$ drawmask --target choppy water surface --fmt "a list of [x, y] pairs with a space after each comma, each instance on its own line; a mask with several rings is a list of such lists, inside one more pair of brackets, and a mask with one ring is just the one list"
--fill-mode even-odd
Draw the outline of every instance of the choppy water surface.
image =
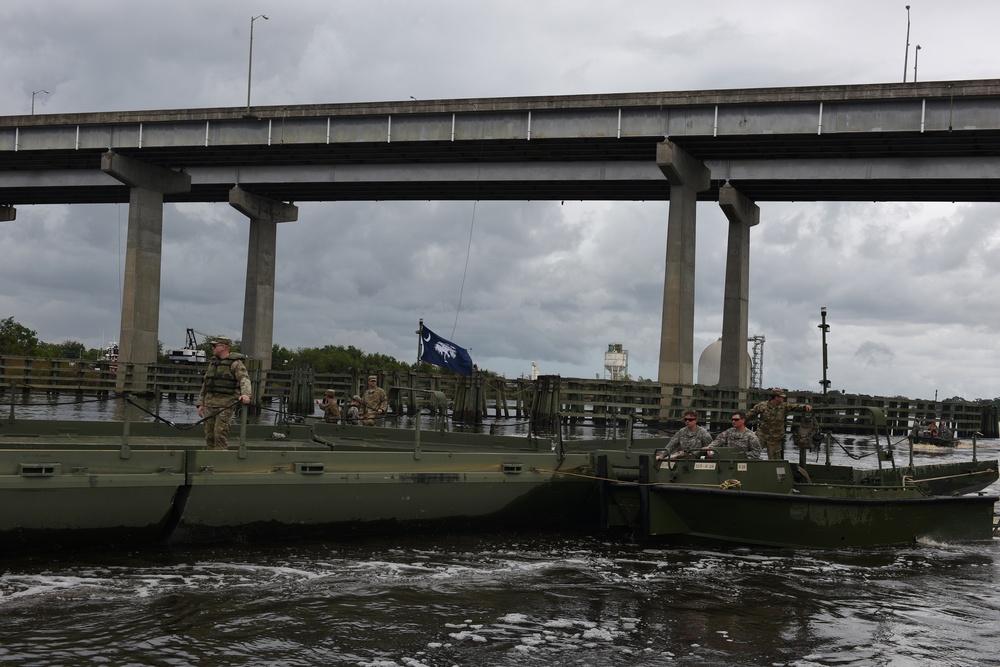
[[734, 549], [659, 548], [577, 535], [447, 535], [358, 542], [243, 546], [236, 548], [40, 556], [5, 562], [0, 584], [0, 662], [29, 665], [375, 665], [379, 666], [522, 665], [996, 665], [1000, 636], [1000, 550], [997, 543], [973, 546], [920, 545], [899, 549], [824, 552]]
[[[743, 548], [676, 547], [611, 540], [596, 534], [522, 534], [512, 533], [410, 535], [339, 542], [254, 543], [223, 547], [34, 554], [0, 559], [0, 663], [43, 667], [71, 665], [337, 665], [429, 667], [460, 665], [798, 665], [972, 666], [1000, 664], [1000, 540], [974, 544], [916, 544], [904, 548], [826, 551]], [[917, 453], [918, 462], [967, 459], [969, 447], [954, 451]], [[980, 458], [996, 459], [1000, 441], [981, 442]], [[841, 464], [864, 448], [850, 444], [834, 453]]]

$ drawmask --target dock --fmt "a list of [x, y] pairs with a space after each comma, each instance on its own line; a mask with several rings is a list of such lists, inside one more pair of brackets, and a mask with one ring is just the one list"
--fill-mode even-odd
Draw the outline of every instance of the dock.
[[[391, 414], [415, 414], [420, 392], [440, 391], [448, 398], [453, 421], [475, 423], [504, 419], [530, 420], [538, 428], [552, 428], [560, 424], [603, 425], [623, 423], [630, 416], [639, 424], [671, 431], [681, 427], [684, 410], [697, 409], [703, 426], [715, 433], [729, 427], [731, 412], [745, 409], [769, 397], [768, 389], [743, 389], [701, 385], [671, 385], [645, 381], [568, 378], [545, 374], [536, 379], [495, 377], [478, 372], [470, 377], [451, 375], [420, 375], [415, 372], [390, 372], [355, 369], [348, 373], [316, 373], [308, 368], [262, 370], [253, 360], [247, 361], [254, 389], [253, 404], [300, 415], [314, 414], [314, 400], [332, 387], [341, 401], [364, 391], [368, 375], [374, 374], [388, 394]], [[143, 396], [195, 400], [200, 389], [204, 366], [195, 364], [152, 364], [138, 374], [130, 363], [111, 367], [105, 362], [0, 355], [0, 396], [22, 393], [64, 394], [109, 397], [124, 393]], [[886, 414], [891, 434], [904, 436], [917, 421], [932, 419], [950, 427], [959, 438], [1000, 438], [997, 406], [986, 402], [944, 401], [833, 392], [826, 395], [817, 392], [789, 390], [788, 401], [837, 406], [839, 423], [856, 421], [861, 428], [869, 407], [879, 408]], [[140, 387], [132, 379], [137, 377], [146, 378]]]

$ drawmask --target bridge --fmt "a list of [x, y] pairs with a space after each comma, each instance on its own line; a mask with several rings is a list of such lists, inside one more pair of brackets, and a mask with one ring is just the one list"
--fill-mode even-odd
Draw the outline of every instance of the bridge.
[[297, 218], [297, 202], [346, 200], [669, 200], [659, 372], [659, 382], [687, 384], [693, 379], [695, 201], [718, 201], [730, 221], [720, 385], [747, 388], [746, 356], [750, 228], [761, 221], [756, 201], [997, 201], [1000, 182], [1000, 80], [961, 81], [509, 98], [491, 98], [267, 107], [160, 110], [0, 117], [0, 220], [14, 220], [18, 204], [129, 203], [129, 227], [120, 343], [123, 362], [142, 364], [155, 360], [158, 331], [160, 240], [164, 202], [227, 202], [251, 218], [243, 333], [243, 349], [270, 367], [276, 224]]

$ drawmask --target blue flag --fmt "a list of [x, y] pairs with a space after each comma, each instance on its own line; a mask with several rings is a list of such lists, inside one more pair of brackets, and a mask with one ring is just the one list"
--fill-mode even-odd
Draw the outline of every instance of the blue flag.
[[467, 350], [449, 341], [438, 336], [426, 327], [422, 327], [422, 351], [420, 359], [428, 363], [450, 369], [462, 375], [472, 375], [473, 363]]

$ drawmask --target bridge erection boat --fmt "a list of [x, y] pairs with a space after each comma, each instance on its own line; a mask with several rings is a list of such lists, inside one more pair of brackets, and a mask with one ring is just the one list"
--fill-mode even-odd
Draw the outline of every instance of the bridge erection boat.
[[886, 433], [884, 414], [871, 408], [878, 468], [867, 470], [827, 463], [807, 463], [803, 452], [799, 461], [749, 459], [743, 450], [732, 448], [709, 448], [662, 460], [653, 453], [605, 451], [595, 453], [596, 476], [601, 480], [601, 526], [606, 529], [622, 528], [641, 538], [670, 538], [780, 547], [866, 547], [922, 541], [971, 541], [991, 539], [995, 528], [994, 506], [999, 497], [981, 492], [998, 479], [997, 460], [920, 466], [909, 465], [897, 465], [887, 437], [883, 446], [878, 432]]

